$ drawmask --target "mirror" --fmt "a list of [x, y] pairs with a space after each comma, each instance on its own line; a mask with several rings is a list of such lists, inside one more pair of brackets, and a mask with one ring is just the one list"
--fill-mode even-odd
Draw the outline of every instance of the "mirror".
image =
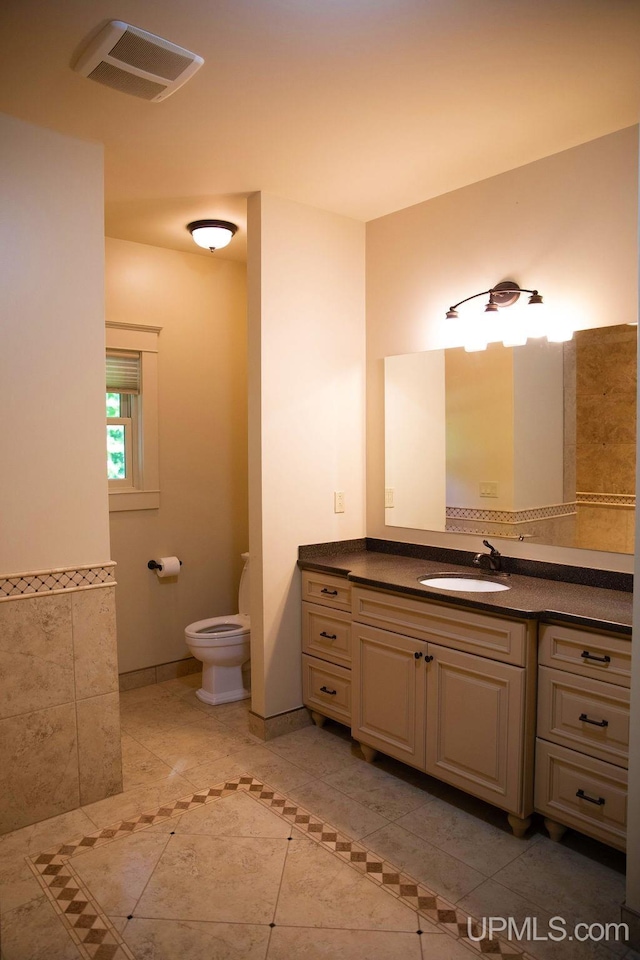
[[466, 353], [462, 347], [385, 358], [385, 518], [386, 525], [525, 540], [534, 543], [625, 553], [634, 551], [637, 327], [628, 324], [577, 331], [572, 341], [560, 345], [531, 339], [526, 346], [509, 348], [493, 343], [483, 352]]

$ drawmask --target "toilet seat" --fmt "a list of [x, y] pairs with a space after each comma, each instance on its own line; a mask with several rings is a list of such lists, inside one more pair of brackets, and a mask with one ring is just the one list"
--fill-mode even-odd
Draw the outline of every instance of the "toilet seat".
[[245, 614], [230, 615], [210, 618], [197, 621], [186, 627], [185, 634], [191, 644], [212, 646], [226, 644], [235, 639], [245, 636], [250, 633], [250, 616]]

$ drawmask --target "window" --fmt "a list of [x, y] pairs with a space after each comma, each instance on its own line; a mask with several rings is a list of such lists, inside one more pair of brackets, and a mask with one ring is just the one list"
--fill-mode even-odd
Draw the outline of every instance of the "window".
[[139, 449], [138, 438], [141, 401], [141, 360], [139, 352], [130, 352], [107, 350], [106, 363], [107, 469], [110, 490], [139, 487]]
[[157, 344], [160, 328], [107, 322], [106, 379], [106, 442], [110, 511], [149, 509], [159, 507], [157, 387]]

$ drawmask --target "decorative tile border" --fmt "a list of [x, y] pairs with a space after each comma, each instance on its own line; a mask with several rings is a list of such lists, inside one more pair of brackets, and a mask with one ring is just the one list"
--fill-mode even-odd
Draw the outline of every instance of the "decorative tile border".
[[0, 577], [0, 601], [36, 595], [47, 595], [98, 587], [115, 585], [115, 561], [99, 565], [88, 565], [69, 568], [60, 568]]
[[446, 519], [463, 519], [497, 523], [517, 524], [530, 522], [534, 520], [551, 519], [562, 516], [575, 514], [575, 501], [516, 511], [481, 509], [462, 507], [446, 507]]
[[576, 495], [576, 500], [578, 504], [602, 505], [611, 506], [621, 506], [635, 508], [636, 498], [634, 494], [594, 493], [588, 492], [578, 492]]
[[301, 832], [435, 925], [479, 954], [510, 960], [535, 960], [516, 946], [498, 938], [472, 939], [481, 928], [469, 915], [387, 861], [383, 860], [363, 845], [342, 834], [335, 828], [259, 780], [248, 775], [244, 775], [163, 805], [157, 811], [121, 821], [87, 836], [76, 838], [26, 860], [74, 942], [84, 960], [136, 960], [124, 940], [74, 871], [71, 861], [77, 856], [193, 810], [242, 790]]

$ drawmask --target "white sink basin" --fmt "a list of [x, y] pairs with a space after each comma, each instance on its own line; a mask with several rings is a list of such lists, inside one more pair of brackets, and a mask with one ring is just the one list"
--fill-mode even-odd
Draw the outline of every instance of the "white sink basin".
[[451, 575], [438, 575], [430, 577], [419, 578], [419, 582], [425, 586], [432, 587], [442, 590], [464, 592], [496, 592], [510, 590], [510, 585], [486, 578], [474, 577], [469, 577], [462, 575], [449, 574]]

